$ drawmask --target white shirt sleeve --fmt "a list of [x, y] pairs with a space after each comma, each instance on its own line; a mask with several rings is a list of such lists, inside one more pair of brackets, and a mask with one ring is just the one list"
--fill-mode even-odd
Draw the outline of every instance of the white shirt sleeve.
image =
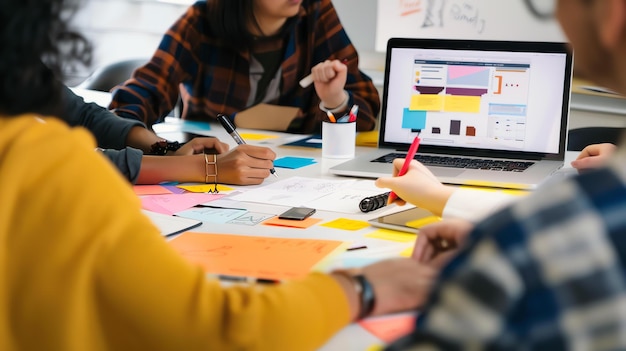
[[467, 220], [473, 222], [477, 222], [488, 215], [496, 211], [521, 197], [520, 196], [507, 193], [500, 190], [484, 190], [478, 189], [458, 188], [449, 198], [443, 211], [442, 218], [458, 218]]

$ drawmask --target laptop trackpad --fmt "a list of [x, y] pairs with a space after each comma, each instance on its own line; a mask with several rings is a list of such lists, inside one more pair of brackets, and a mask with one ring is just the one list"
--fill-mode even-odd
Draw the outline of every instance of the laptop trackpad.
[[445, 177], [450, 178], [458, 176], [466, 170], [460, 169], [454, 169], [439, 167], [430, 167], [431, 172], [437, 177]]

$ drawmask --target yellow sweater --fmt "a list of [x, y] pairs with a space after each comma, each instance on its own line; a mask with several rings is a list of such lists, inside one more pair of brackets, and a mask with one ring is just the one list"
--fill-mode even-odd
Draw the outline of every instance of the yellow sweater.
[[0, 350], [290, 350], [315, 350], [349, 321], [348, 305], [339, 285], [325, 274], [313, 274], [303, 280], [264, 288], [221, 287], [219, 282], [205, 279], [203, 271], [185, 261], [168, 245], [148, 219], [141, 214], [139, 201], [124, 180], [94, 149], [94, 140], [85, 130], [71, 129], [54, 119], [41, 120], [30, 115], [0, 120], [0, 273]]

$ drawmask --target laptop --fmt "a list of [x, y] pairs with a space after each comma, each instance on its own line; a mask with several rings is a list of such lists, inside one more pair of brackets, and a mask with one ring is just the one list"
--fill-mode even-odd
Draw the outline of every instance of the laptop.
[[392, 159], [404, 158], [413, 139], [419, 133], [421, 142], [415, 158], [425, 164], [442, 183], [522, 189], [532, 189], [564, 165], [572, 72], [572, 52], [565, 43], [391, 38], [388, 42], [378, 146], [375, 152], [362, 155], [328, 169], [334, 175], [373, 178], [392, 175]]

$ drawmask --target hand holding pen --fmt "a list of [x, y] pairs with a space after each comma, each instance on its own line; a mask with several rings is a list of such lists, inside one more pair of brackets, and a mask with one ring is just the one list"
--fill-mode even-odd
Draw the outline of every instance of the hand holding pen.
[[[409, 163], [413, 160], [416, 153], [419, 147], [420, 140], [419, 135], [420, 133], [418, 132], [413, 141], [408, 151], [404, 161], [402, 167], [396, 176], [401, 176], [405, 175], [409, 168]], [[390, 203], [397, 199], [397, 196], [393, 190], [389, 195], [388, 202]]]
[[330, 110], [347, 105], [349, 97], [348, 93], [344, 89], [347, 79], [348, 68], [344, 62], [337, 60], [327, 60], [318, 64], [311, 69], [311, 74], [303, 79], [300, 84], [304, 87], [309, 85], [315, 82], [315, 90], [321, 101], [320, 107], [324, 110]]
[[[238, 145], [246, 145], [246, 143], [237, 131], [235, 125], [233, 124], [228, 116], [222, 114], [218, 114], [217, 118], [226, 131], [234, 140]], [[278, 177], [275, 169], [270, 167], [270, 173], [277, 177]]]

